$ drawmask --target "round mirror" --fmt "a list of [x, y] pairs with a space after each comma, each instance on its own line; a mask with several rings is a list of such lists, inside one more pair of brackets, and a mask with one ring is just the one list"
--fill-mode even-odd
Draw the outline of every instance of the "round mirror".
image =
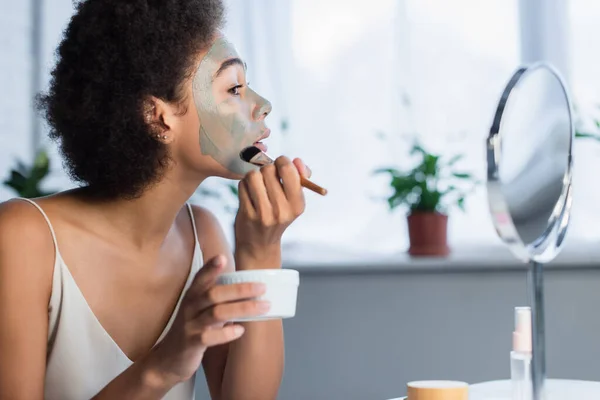
[[563, 243], [569, 221], [571, 202], [572, 155], [571, 150], [574, 132], [570, 99], [563, 81], [558, 73], [548, 65], [541, 63], [519, 68], [512, 77], [503, 93], [494, 117], [493, 124], [487, 142], [487, 179], [488, 199], [493, 222], [500, 237], [517, 257], [525, 262], [547, 263], [556, 257]]

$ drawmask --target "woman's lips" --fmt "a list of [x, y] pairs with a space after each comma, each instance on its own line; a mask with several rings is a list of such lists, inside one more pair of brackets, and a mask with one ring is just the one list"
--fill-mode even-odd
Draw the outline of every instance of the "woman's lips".
[[253, 145], [263, 152], [265, 152], [266, 153], [268, 149], [267, 145], [261, 142], [255, 142]]

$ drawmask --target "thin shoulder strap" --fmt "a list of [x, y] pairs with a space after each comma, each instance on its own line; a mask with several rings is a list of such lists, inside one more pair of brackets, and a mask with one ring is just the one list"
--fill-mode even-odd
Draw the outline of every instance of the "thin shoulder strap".
[[194, 216], [192, 206], [188, 203], [186, 203], [189, 213], [191, 220], [194, 236], [196, 245], [199, 245], [197, 230]]
[[61, 310], [63, 291], [63, 272], [61, 268], [64, 264], [58, 248], [58, 243], [54, 229], [47, 215], [39, 205], [34, 201], [27, 198], [16, 198], [29, 203], [35, 207], [41, 214], [44, 218], [48, 226], [53, 240], [55, 251], [55, 257], [53, 269], [52, 284], [52, 288], [48, 306], [49, 323], [48, 328], [48, 354], [51, 352], [55, 342]]
[[37, 203], [30, 199], [26, 198], [18, 198], [16, 199], [21, 200], [29, 203], [35, 207], [41, 213], [45, 220], [49, 228], [53, 241], [56, 253], [58, 256], [58, 244], [55, 232], [51, 223], [47, 215], [43, 210]]

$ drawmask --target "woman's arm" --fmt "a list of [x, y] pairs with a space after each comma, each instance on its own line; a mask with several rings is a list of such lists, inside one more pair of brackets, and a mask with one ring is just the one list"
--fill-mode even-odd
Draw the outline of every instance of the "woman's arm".
[[174, 378], [168, 379], [167, 375], [161, 372], [158, 361], [152, 351], [144, 358], [137, 361], [124, 371], [92, 398], [92, 400], [126, 399], [130, 400], [157, 399], [162, 399], [169, 390], [179, 382]]
[[[236, 341], [225, 345], [209, 348], [206, 352], [203, 362], [203, 366], [212, 400], [224, 400], [233, 399], [237, 400], [254, 399], [267, 400], [276, 398], [282, 377], [284, 362], [284, 356], [283, 329], [281, 319], [261, 322], [249, 322], [241, 324], [245, 327], [245, 334]], [[199, 240], [202, 245], [202, 252], [205, 257], [209, 258], [217, 254], [227, 254], [228, 260], [227, 271], [235, 271], [235, 262], [223, 231], [217, 219], [208, 211], [194, 205], [195, 220], [202, 229], [199, 233]], [[275, 257], [270, 266], [262, 266], [266, 268], [280, 268], [280, 258]], [[236, 262], [247, 263], [243, 259]]]
[[0, 399], [43, 399], [48, 333], [48, 308], [51, 290], [54, 259], [54, 247], [49, 229], [37, 210], [19, 199], [0, 204]]
[[[279, 157], [274, 164], [263, 167], [258, 171], [249, 172], [240, 182], [239, 187], [240, 206], [236, 217], [235, 228], [236, 241], [235, 260], [229, 259], [230, 270], [274, 269], [281, 268], [281, 237], [288, 226], [304, 211], [305, 201], [300, 179], [301, 174], [308, 177], [311, 173], [299, 159], [292, 161], [285, 157]], [[256, 399], [265, 400], [276, 399], [284, 369], [284, 340], [282, 320], [269, 320], [243, 323], [246, 333], [237, 341], [219, 349], [214, 349], [211, 355], [205, 359], [205, 369], [208, 383], [213, 399], [226, 400], [233, 399], [237, 400]], [[209, 213], [198, 209], [197, 214], [207, 236], [202, 238], [208, 244], [205, 251], [209, 254], [227, 251], [226, 240], [218, 223]]]

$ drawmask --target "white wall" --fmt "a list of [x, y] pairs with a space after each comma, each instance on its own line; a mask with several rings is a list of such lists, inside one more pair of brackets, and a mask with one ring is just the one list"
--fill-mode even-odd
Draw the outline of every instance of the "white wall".
[[[3, 182], [17, 158], [28, 164], [32, 163], [34, 146], [32, 135], [34, 113], [33, 109], [32, 82], [31, 78], [34, 62], [31, 43], [32, 27], [31, 1], [10, 1], [10, 5], [3, 5], [0, 15], [0, 38], [2, 56], [0, 60], [0, 87], [4, 95], [0, 99], [0, 178]], [[46, 89], [50, 71], [55, 61], [54, 52], [73, 9], [72, 0], [54, 0], [45, 2], [42, 14], [41, 66], [40, 77], [42, 84], [42, 89]], [[38, 115], [38, 121], [41, 125], [41, 144], [47, 147], [51, 155], [51, 175], [44, 184], [46, 189], [64, 189], [70, 187], [71, 183], [64, 172], [55, 146], [48, 141], [46, 128]], [[0, 201], [16, 196], [13, 192], [0, 185]], [[3, 0], [7, 4], [9, 0]]]
[[[62, 33], [66, 26], [73, 12], [73, 0], [45, 0], [43, 13], [44, 21], [42, 47], [42, 70], [41, 74], [42, 84], [42, 90], [46, 90], [50, 77], [50, 72], [56, 61], [54, 55], [56, 49], [62, 37]], [[56, 145], [47, 139], [47, 131], [44, 125], [41, 137], [41, 143], [49, 151], [51, 159], [51, 174], [44, 184], [46, 190], [63, 190], [73, 186], [63, 169]]]
[[[14, 164], [15, 158], [24, 158], [29, 157], [31, 145], [30, 135], [31, 127], [30, 79], [31, 71], [30, 44], [29, 33], [31, 29], [29, 1], [10, 1], [10, 7], [7, 0], [3, 0], [0, 15], [0, 74], [0, 89], [2, 93], [0, 97], [0, 180], [4, 182], [10, 167]], [[0, 201], [13, 196], [11, 192], [0, 185]]]

